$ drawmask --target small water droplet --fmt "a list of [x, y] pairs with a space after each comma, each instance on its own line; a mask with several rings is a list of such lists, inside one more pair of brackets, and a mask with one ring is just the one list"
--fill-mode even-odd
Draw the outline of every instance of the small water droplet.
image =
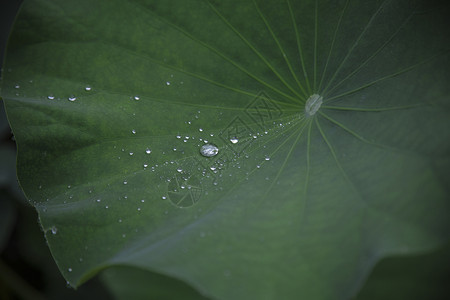
[[167, 87], [168, 86], [171, 84], [168, 80], [166, 83]]
[[16, 89], [19, 89], [20, 87], [19, 83], [18, 85], [17, 83], [15, 86]]
[[101, 199], [97, 199], [96, 202], [99, 202], [97, 203], [101, 202]]
[[54, 100], [56, 98], [52, 95], [50, 95], [46, 97], [50, 100]]
[[72, 272], [72, 268], [68, 268], [68, 272]]
[[132, 134], [136, 134], [136, 130], [134, 128], [132, 131]]
[[201, 128], [199, 128], [199, 131], [202, 132], [204, 130]]
[[180, 168], [177, 168], [177, 171], [180, 173], [184, 171]]
[[179, 135], [176, 136], [177, 139], [181, 139], [181, 136]]
[[162, 196], [162, 200], [166, 200], [168, 198], [166, 196]]
[[208, 157], [212, 157], [218, 154], [219, 150], [218, 147], [212, 144], [205, 144], [200, 148], [200, 152], [202, 156]]
[[130, 157], [131, 156], [135, 154], [132, 152], [129, 153]]
[[128, 182], [127, 181], [123, 181], [123, 183], [125, 186]]
[[238, 143], [239, 139], [238, 141], [238, 138], [234, 137], [232, 138], [230, 138], [230, 142], [234, 144]]
[[140, 97], [136, 95], [136, 96], [133, 97], [134, 100], [139, 101], [140, 99]]
[[144, 164], [143, 167], [146, 168], [148, 167], [148, 164]]
[[89, 86], [86, 86], [85, 89], [85, 91], [90, 91], [93, 89]]
[[74, 96], [70, 96], [68, 99], [69, 101], [74, 102], [77, 98]]
[[265, 158], [266, 161], [269, 161], [270, 159], [269, 155], [268, 157], [267, 155]]
[[141, 202], [144, 203], [145, 201], [146, 200], [142, 199]]
[[57, 234], [58, 230], [58, 229], [54, 226], [51, 227], [51, 232], [53, 235]]
[[145, 154], [150, 154], [152, 152], [151, 149], [147, 148], [145, 152], [147, 153]]

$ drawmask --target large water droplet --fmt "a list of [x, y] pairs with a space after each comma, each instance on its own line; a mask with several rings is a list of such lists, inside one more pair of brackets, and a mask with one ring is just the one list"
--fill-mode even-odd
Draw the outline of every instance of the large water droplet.
[[206, 157], [212, 157], [218, 154], [219, 150], [218, 147], [212, 144], [204, 144], [200, 149], [201, 156], [202, 155]]
[[308, 117], [313, 116], [319, 109], [323, 102], [323, 97], [317, 94], [312, 94], [308, 99], [305, 105], [305, 112]]

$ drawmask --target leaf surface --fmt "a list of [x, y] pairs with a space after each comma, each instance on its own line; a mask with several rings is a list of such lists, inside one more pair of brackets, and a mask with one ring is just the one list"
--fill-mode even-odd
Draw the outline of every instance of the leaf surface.
[[[414, 252], [434, 247], [448, 240], [450, 120], [449, 100], [450, 40], [447, 34], [449, 5], [443, 1], [374, 0], [363, 4], [356, 1], [116, 1], [30, 1], [24, 4], [9, 45], [1, 91], [18, 145], [18, 175], [25, 193], [37, 209], [51, 250], [65, 278], [75, 287], [106, 267], [117, 265], [135, 266], [185, 281], [207, 297], [222, 299], [297, 299], [299, 295], [312, 299], [344, 299], [354, 296], [373, 265], [386, 254]], [[314, 93], [324, 98], [316, 114], [305, 114], [305, 104]], [[209, 158], [200, 154], [204, 144], [216, 145], [219, 153]]]

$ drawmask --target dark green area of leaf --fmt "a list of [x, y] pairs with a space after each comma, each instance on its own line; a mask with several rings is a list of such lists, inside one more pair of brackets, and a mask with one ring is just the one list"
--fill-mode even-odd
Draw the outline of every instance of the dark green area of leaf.
[[[391, 254], [407, 254], [434, 248], [448, 240], [450, 141], [449, 71], [450, 67], [448, 24], [449, 5], [444, 1], [261, 1], [67, 1], [34, 1], [26, 2], [17, 21], [8, 50], [1, 92], [18, 145], [18, 173], [24, 192], [37, 209], [48, 243], [61, 272], [73, 286], [79, 285], [103, 269], [113, 266], [136, 266], [147, 275], [160, 274], [182, 280], [208, 297], [222, 299], [297, 299], [299, 295], [311, 299], [347, 299], [355, 295], [377, 260]], [[323, 104], [314, 116], [305, 115], [305, 103], [312, 94], [323, 95]], [[219, 155], [207, 159], [198, 152], [205, 139], [219, 147]], [[142, 272], [121, 267], [119, 277]]]
[[357, 300], [385, 299], [388, 300], [394, 299], [401, 300], [405, 299], [412, 300], [426, 299], [441, 300], [448, 299], [448, 286], [450, 275], [450, 247], [448, 244], [434, 252], [410, 257], [394, 257], [383, 259], [374, 269], [367, 282], [359, 293]]

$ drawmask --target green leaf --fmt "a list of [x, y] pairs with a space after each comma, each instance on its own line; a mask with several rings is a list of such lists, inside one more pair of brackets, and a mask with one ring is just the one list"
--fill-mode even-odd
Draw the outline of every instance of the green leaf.
[[198, 300], [205, 300], [207, 299], [198, 294], [193, 288], [180, 281], [141, 269], [121, 266], [115, 266], [117, 267], [109, 268], [102, 273], [101, 278], [110, 288], [114, 294], [116, 299], [155, 300], [168, 300], [175, 299]]
[[414, 256], [398, 257], [391, 257], [383, 259], [375, 268], [355, 300], [386, 299], [418, 299], [448, 299], [448, 280], [450, 273], [450, 245], [447, 244], [434, 252]]
[[[388, 254], [410, 253], [433, 248], [448, 240], [450, 142], [449, 63], [450, 38], [447, 34], [449, 6], [445, 1], [303, 1], [63, 1], [34, 1], [25, 2], [10, 40], [1, 92], [18, 145], [18, 174], [25, 193], [39, 211], [40, 220], [56, 262], [71, 285], [78, 286], [104, 268], [117, 265], [134, 266], [185, 281], [207, 297], [223, 299], [298, 299], [299, 295], [312, 299], [345, 299], [355, 295], [374, 263]], [[205, 157], [199, 153], [206, 140], [219, 148], [217, 156]]]

